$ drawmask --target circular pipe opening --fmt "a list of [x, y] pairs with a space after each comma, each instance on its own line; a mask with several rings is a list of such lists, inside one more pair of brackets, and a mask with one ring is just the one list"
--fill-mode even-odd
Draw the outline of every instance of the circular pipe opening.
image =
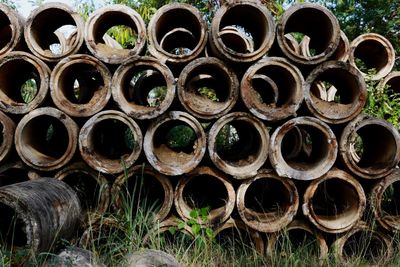
[[29, 175], [30, 174], [30, 170], [25, 167], [25, 169], [22, 165], [15, 164], [15, 166], [11, 166], [4, 168], [0, 169], [0, 187], [12, 184], [14, 184], [30, 180], [31, 179]]
[[3, 203], [0, 203], [0, 212], [2, 215], [0, 219], [0, 241], [6, 248], [19, 247], [25, 247], [28, 243], [28, 239], [26, 231], [27, 231], [27, 227], [23, 219], [19, 217], [16, 211], [11, 207]]
[[378, 87], [377, 85], [378, 90], [384, 91], [386, 93], [390, 95], [393, 94], [400, 94], [400, 72], [396, 71], [394, 71], [392, 72], [379, 82]]
[[20, 45], [23, 32], [23, 23], [22, 19], [17, 12], [5, 4], [1, 4], [0, 7], [0, 55], [3, 56], [9, 52], [13, 50]]

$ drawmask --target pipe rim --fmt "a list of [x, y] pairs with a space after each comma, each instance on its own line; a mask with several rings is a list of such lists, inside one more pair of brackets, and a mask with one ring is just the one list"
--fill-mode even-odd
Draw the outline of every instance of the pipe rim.
[[23, 37], [23, 20], [16, 11], [5, 4], [1, 3], [0, 4], [0, 12], [4, 14], [6, 16], [10, 23], [11, 33], [11, 37], [7, 44], [6, 44], [1, 48], [0, 49], [0, 55], [4, 56], [5, 55], [9, 52], [13, 51], [16, 48]]
[[14, 135], [16, 127], [14, 121], [9, 118], [6, 114], [0, 111], [0, 122], [2, 129], [1, 128], [2, 140], [0, 146], [0, 162], [3, 162], [9, 155], [11, 151], [12, 147], [14, 143]]

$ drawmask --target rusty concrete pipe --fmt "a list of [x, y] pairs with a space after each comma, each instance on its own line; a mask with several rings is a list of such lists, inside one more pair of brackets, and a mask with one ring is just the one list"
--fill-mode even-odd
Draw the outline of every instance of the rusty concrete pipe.
[[17, 161], [9, 161], [5, 163], [0, 166], [0, 187], [3, 186], [22, 182], [32, 180], [34, 180], [40, 177], [38, 173], [19, 160], [15, 160]]
[[[313, 117], [297, 117], [286, 122], [275, 130], [271, 137], [269, 155], [271, 163], [273, 167], [279, 176], [302, 180], [312, 180], [322, 176], [331, 169], [335, 162], [337, 155], [338, 145], [334, 134], [327, 124]], [[296, 135], [300, 129], [303, 138], [302, 147], [302, 152], [297, 155], [291, 155], [293, 150], [287, 145], [294, 141], [288, 139], [293, 137], [291, 132], [295, 131]]]
[[35, 253], [43, 251], [47, 251], [53, 247], [56, 239], [67, 239], [73, 236], [79, 221], [81, 210], [79, 199], [74, 191], [69, 186], [62, 182], [52, 178], [41, 178], [36, 180], [24, 182], [17, 184], [5, 186], [0, 188], [0, 210], [2, 215], [0, 219], [0, 234], [3, 247], [14, 247], [21, 248], [28, 247]]
[[400, 161], [400, 136], [397, 130], [389, 123], [385, 120], [371, 117], [367, 115], [360, 115], [348, 124], [344, 129], [340, 138], [339, 149], [341, 158], [346, 167], [357, 176], [369, 179], [377, 179], [386, 176], [391, 173]]
[[[329, 61], [321, 64], [310, 73], [306, 80], [304, 88], [304, 97], [307, 107], [312, 114], [314, 116], [327, 123], [338, 124], [350, 121], [358, 115], [362, 111], [367, 99], [367, 86], [361, 74], [353, 67], [350, 64], [338, 61]], [[318, 92], [318, 88], [322, 84], [328, 92], [332, 86], [335, 88], [335, 96], [331, 102], [332, 96], [325, 100], [321, 96]]]
[[233, 112], [222, 117], [215, 122], [208, 133], [208, 149], [210, 157], [215, 166], [221, 170], [237, 179], [245, 179], [256, 175], [257, 171], [261, 168], [266, 161], [268, 156], [269, 138], [268, 130], [262, 122], [252, 115], [242, 112]]
[[[136, 11], [127, 6], [118, 4], [102, 7], [91, 14], [86, 23], [85, 30], [85, 38], [86, 44], [90, 52], [96, 57], [106, 63], [113, 64], [119, 64], [129, 57], [139, 55], [144, 49], [146, 42], [146, 27], [144, 21]], [[110, 28], [123, 26], [130, 30], [130, 33], [136, 38], [134, 44], [130, 44], [125, 48], [121, 47], [118, 42], [113, 39], [107, 32]]]
[[377, 86], [377, 91], [382, 93], [391, 94], [400, 94], [400, 71], [394, 71], [390, 73], [387, 76], [382, 79], [381, 80]]
[[50, 83], [50, 93], [54, 103], [59, 109], [71, 116], [78, 117], [89, 117], [101, 111], [107, 104], [111, 96], [111, 74], [107, 67], [97, 59], [91, 56], [82, 54], [77, 54], [62, 59], [54, 68], [51, 74]]
[[142, 142], [143, 138], [141, 130], [136, 122], [125, 114], [119, 111], [109, 110], [105, 110], [93, 116], [84, 124], [79, 133], [79, 149], [82, 157], [87, 164], [94, 169], [100, 172], [114, 174], [120, 173], [134, 164], [138, 158], [142, 148]]
[[[320, 5], [311, 3], [294, 4], [283, 14], [277, 26], [277, 39], [279, 46], [286, 57], [297, 64], [304, 66], [313, 66], [322, 63], [331, 57], [335, 52], [339, 44], [340, 36], [340, 27], [337, 18], [326, 8]], [[315, 50], [315, 55], [310, 56], [299, 53], [292, 49], [292, 45], [288, 41], [285, 35], [294, 33], [297, 34], [299, 33], [307, 36], [310, 38], [310, 42], [309, 46]]]
[[195, 169], [179, 180], [175, 190], [175, 194], [174, 201], [176, 210], [182, 219], [186, 221], [193, 219], [190, 215], [192, 210], [199, 209], [206, 207], [210, 209], [206, 220], [198, 219], [199, 224], [219, 225], [226, 221], [230, 216], [235, 206], [235, 191], [227, 175], [217, 170], [203, 166]]
[[34, 110], [23, 117], [16, 127], [15, 136], [15, 145], [17, 152], [22, 160], [29, 166], [37, 170], [48, 171], [59, 169], [65, 165], [71, 160], [75, 153], [78, 141], [78, 126], [71, 118], [61, 111], [51, 107], [42, 107]]
[[[70, 7], [62, 3], [46, 3], [33, 10], [28, 18], [24, 28], [24, 35], [27, 46], [35, 56], [47, 62], [56, 62], [65, 57], [76, 53], [81, 49], [84, 38], [84, 22], [80, 15]], [[72, 32], [76, 30], [76, 34]], [[68, 40], [69, 39], [73, 40], [73, 42]], [[69, 45], [66, 46], [67, 41]], [[63, 36], [60, 38], [57, 36]]]
[[112, 94], [113, 98], [123, 112], [136, 119], [153, 119], [164, 113], [171, 105], [174, 99], [176, 89], [175, 80], [172, 73], [168, 67], [154, 58], [145, 56], [146, 57], [134, 57], [124, 62], [114, 73], [112, 81]]
[[325, 240], [324, 236], [317, 230], [312, 227], [307, 223], [301, 220], [294, 220], [282, 231], [276, 232], [269, 236], [267, 247], [267, 253], [273, 257], [275, 257], [280, 251], [287, 252], [295, 251], [299, 249], [305, 248], [308, 250], [303, 252], [308, 255], [313, 254], [317, 255], [320, 261], [321, 266], [328, 256], [328, 247]]
[[241, 218], [246, 225], [258, 231], [269, 233], [279, 231], [288, 225], [293, 219], [297, 212], [299, 204], [299, 197], [296, 186], [293, 181], [286, 178], [279, 177], [274, 171], [263, 169], [259, 171], [255, 177], [244, 181], [237, 190], [237, 198], [236, 202], [238, 211]]
[[247, 62], [245, 63], [254, 62], [262, 57], [268, 52], [272, 45], [275, 38], [275, 24], [272, 16], [266, 7], [257, 1], [236, 1], [234, 2], [228, 2], [221, 6], [216, 12], [212, 21], [210, 33], [210, 44], [213, 52], [219, 57], [230, 62], [238, 63]]
[[[374, 33], [367, 33], [359, 36], [351, 42], [350, 47], [350, 52], [349, 61], [351, 65], [352, 65], [360, 71], [364, 77], [368, 77], [373, 80], [379, 80], [386, 76], [393, 69], [395, 62], [395, 51], [391, 43], [384, 37], [378, 34]], [[375, 69], [376, 73], [372, 75], [368, 74], [368, 70]]]
[[240, 91], [243, 102], [252, 114], [263, 120], [272, 121], [280, 120], [295, 115], [303, 100], [303, 89], [304, 79], [300, 71], [286, 59], [277, 57], [269, 57], [258, 61], [249, 68], [243, 76], [240, 87]]
[[147, 249], [142, 249], [129, 254], [125, 256], [126, 260], [126, 267], [147, 266], [157, 266], [176, 267], [180, 267], [182, 266], [175, 258], [172, 254], [169, 254], [161, 250], [146, 248]]
[[[169, 176], [180, 175], [192, 171], [200, 162], [205, 154], [206, 146], [206, 135], [201, 125], [194, 117], [187, 113], [179, 111], [170, 111], [152, 122], [148, 128], [144, 138], [144, 152], [149, 163], [159, 172]], [[179, 135], [185, 140], [181, 144]], [[184, 135], [178, 134], [180, 131], [184, 132]]]
[[391, 258], [393, 254], [393, 250], [391, 238], [381, 231], [373, 229], [365, 223], [361, 222], [360, 223], [347, 232], [333, 243], [332, 247], [336, 261], [342, 266], [351, 266], [355, 261], [359, 261], [369, 266], [385, 266]]
[[[251, 247], [255, 249], [259, 253], [264, 253], [264, 242], [262, 237], [260, 233], [249, 227], [239, 219], [230, 218], [223, 224], [214, 230], [214, 238], [216, 242], [222, 245], [227, 245], [231, 247], [236, 245], [241, 246]], [[237, 243], [226, 243], [229, 242], [235, 242], [235, 238]]]
[[13, 148], [15, 128], [16, 126], [13, 120], [7, 116], [7, 115], [0, 111], [0, 133], [1, 131], [0, 140], [0, 162], [3, 163], [8, 157]]
[[[182, 70], [177, 83], [177, 91], [179, 99], [184, 108], [195, 117], [203, 119], [213, 119], [221, 117], [230, 111], [236, 103], [239, 95], [239, 82], [236, 75], [233, 70], [222, 61], [216, 58], [210, 57], [204, 57], [192, 61]], [[215, 93], [214, 98], [210, 99], [209, 93]]]
[[50, 70], [46, 64], [36, 57], [25, 52], [10, 52], [0, 60], [0, 109], [6, 113], [17, 114], [24, 114], [29, 112], [40, 106], [44, 101], [47, 95], [49, 84], [50, 74]]
[[366, 197], [363, 189], [360, 183], [353, 177], [349, 174], [339, 169], [332, 169], [322, 177], [311, 182], [308, 186], [304, 194], [304, 198], [302, 207], [303, 213], [316, 227], [325, 232], [332, 233], [342, 233], [350, 229], [361, 220], [366, 206]]
[[83, 162], [75, 162], [63, 168], [55, 174], [54, 178], [62, 181], [69, 185], [76, 193], [78, 195], [83, 211], [87, 213], [91, 211], [96, 211], [103, 214], [109, 206], [111, 196], [110, 195], [110, 190], [107, 179], [101, 174], [91, 168]]
[[23, 41], [24, 20], [21, 16], [17, 11], [6, 5], [1, 3], [0, 6], [0, 56], [3, 57], [8, 53], [19, 47]]
[[208, 36], [207, 31], [207, 25], [198, 9], [191, 5], [182, 3], [171, 3], [160, 7], [152, 17], [148, 26], [148, 40], [149, 44], [148, 49], [151, 54], [162, 62], [174, 64], [185, 64], [197, 58], [204, 50], [207, 43]]
[[169, 178], [150, 167], [145, 167], [142, 165], [136, 165], [125, 171], [125, 173], [117, 177], [113, 185], [111, 192], [114, 197], [114, 201], [113, 203], [116, 210], [122, 210], [127, 203], [131, 203], [136, 207], [145, 209], [149, 209], [153, 213], [154, 221], [163, 221], [169, 214], [173, 205], [174, 193], [173, 187]]

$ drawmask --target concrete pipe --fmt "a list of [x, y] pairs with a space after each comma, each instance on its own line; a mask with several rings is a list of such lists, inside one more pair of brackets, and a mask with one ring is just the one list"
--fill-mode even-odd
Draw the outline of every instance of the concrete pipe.
[[[352, 65], [360, 71], [364, 77], [368, 77], [373, 80], [379, 80], [386, 76], [393, 69], [395, 62], [395, 51], [391, 43], [384, 37], [378, 34], [374, 33], [367, 33], [359, 36], [351, 42], [350, 47], [350, 52], [349, 61], [351, 65]], [[372, 76], [367, 72], [372, 69], [374, 69], [377, 71]]]
[[244, 75], [241, 82], [240, 91], [243, 102], [252, 114], [263, 120], [272, 121], [276, 121], [284, 119], [291, 116], [295, 116], [303, 100], [303, 88], [304, 80], [300, 70], [285, 59], [277, 57], [268, 57], [257, 62], [248, 69]]
[[50, 80], [50, 91], [54, 104], [61, 110], [71, 116], [78, 117], [89, 117], [101, 111], [107, 104], [111, 96], [111, 74], [107, 67], [97, 59], [91, 56], [82, 54], [77, 54], [65, 58], [56, 65], [52, 72]]
[[274, 171], [264, 169], [259, 171], [255, 177], [244, 181], [237, 190], [237, 207], [240, 217], [247, 226], [261, 232], [265, 232], [269, 233], [279, 231], [288, 225], [293, 219], [297, 212], [299, 204], [299, 196], [295, 185], [292, 180], [277, 176]]
[[[85, 30], [85, 39], [87, 47], [92, 54], [103, 62], [111, 64], [121, 64], [128, 57], [139, 55], [144, 49], [146, 42], [146, 27], [144, 21], [136, 11], [127, 6], [118, 4], [102, 7], [91, 14], [86, 23]], [[130, 39], [134, 39], [133, 43], [128, 41], [124, 44], [120, 44], [107, 33], [108, 32], [114, 29], [128, 35]]]
[[62, 250], [58, 255], [52, 254], [47, 256], [45, 261], [42, 267], [78, 267], [82, 266], [87, 267], [106, 267], [106, 265], [91, 251], [80, 248], [73, 246], [69, 246]]
[[214, 54], [226, 61], [237, 63], [247, 63], [254, 62], [264, 56], [270, 49], [275, 38], [275, 24], [272, 16], [266, 7], [260, 3], [262, 2], [241, 0], [242, 1], [227, 2], [218, 9], [215, 14], [211, 24], [210, 37], [210, 45]]
[[147, 129], [144, 140], [144, 152], [149, 163], [159, 172], [169, 176], [180, 175], [192, 171], [200, 162], [205, 154], [206, 146], [206, 135], [201, 125], [194, 117], [187, 113], [179, 111], [171, 111], [153, 121]]
[[0, 162], [3, 163], [8, 157], [13, 150], [15, 127], [16, 127], [14, 121], [5, 114], [4, 113], [0, 111], [0, 133], [1, 131], [0, 140]]
[[153, 266], [178, 267], [182, 266], [172, 255], [160, 250], [152, 249], [145, 249], [143, 250], [137, 251], [127, 256], [126, 262], [128, 262], [124, 266], [128, 267]]
[[174, 201], [176, 210], [182, 219], [186, 221], [193, 219], [190, 215], [192, 210], [197, 210], [208, 207], [209, 211], [206, 221], [199, 217], [194, 219], [200, 224], [219, 225], [226, 221], [230, 217], [235, 205], [235, 191], [227, 175], [211, 168], [202, 166], [195, 169], [179, 180], [176, 187]]
[[2, 215], [0, 219], [0, 234], [3, 247], [19, 248], [28, 247], [35, 253], [43, 251], [47, 251], [53, 247], [56, 239], [67, 239], [73, 236], [79, 221], [81, 210], [79, 199], [76, 194], [69, 186], [62, 182], [52, 178], [41, 178], [36, 180], [5, 186], [0, 188], [0, 210]]
[[366, 206], [366, 197], [363, 189], [361, 185], [357, 180], [347, 173], [338, 169], [332, 169], [322, 177], [311, 182], [308, 186], [305, 193], [302, 207], [303, 213], [316, 227], [325, 232], [332, 233], [342, 233], [350, 229], [361, 220]]
[[87, 164], [94, 169], [100, 172], [112, 174], [120, 173], [134, 164], [138, 158], [142, 149], [142, 135], [141, 130], [135, 121], [120, 111], [108, 110], [96, 114], [89, 119], [82, 127], [79, 134], [79, 149], [82, 157]]
[[151, 167], [146, 167], [142, 165], [137, 165], [127, 170], [115, 180], [111, 191], [115, 201], [113, 202], [115, 209], [120, 211], [124, 209], [127, 204], [133, 206], [134, 208], [132, 216], [136, 215], [135, 213], [142, 209], [151, 211], [155, 221], [163, 221], [170, 213], [173, 205], [174, 191], [172, 184], [168, 177], [159, 173]]
[[16, 127], [15, 136], [15, 145], [17, 152], [22, 160], [29, 166], [37, 170], [48, 171], [59, 169], [65, 165], [71, 160], [75, 153], [78, 141], [78, 126], [73, 120], [64, 113], [52, 107], [37, 108], [23, 117]]
[[[24, 28], [24, 35], [27, 46], [35, 56], [47, 62], [56, 62], [65, 57], [76, 53], [82, 48], [84, 37], [84, 22], [80, 15], [70, 7], [62, 3], [46, 3], [33, 10], [28, 18]], [[70, 39], [74, 42], [68, 40]]]
[[174, 99], [176, 89], [174, 76], [168, 67], [154, 58], [145, 56], [146, 57], [134, 57], [124, 62], [114, 73], [112, 81], [112, 94], [113, 98], [123, 112], [136, 119], [153, 119], [164, 113], [171, 105]]
[[151, 54], [162, 62], [175, 65], [188, 63], [198, 57], [204, 51], [208, 38], [207, 25], [198, 9], [191, 5], [182, 3], [171, 3], [160, 7], [152, 17], [148, 26], [148, 38], [149, 44], [148, 49]]
[[392, 172], [399, 162], [400, 158], [400, 136], [397, 130], [389, 123], [382, 119], [374, 118], [367, 115], [360, 115], [348, 124], [344, 129], [340, 138], [339, 149], [341, 158], [346, 167], [357, 176], [369, 179], [377, 179], [386, 176]]
[[208, 141], [208, 149], [211, 160], [221, 170], [237, 179], [245, 179], [256, 175], [259, 168], [263, 166], [266, 161], [268, 156], [269, 140], [269, 135], [268, 130], [264, 124], [259, 120], [251, 115], [243, 112], [233, 112], [222, 117], [214, 123], [209, 132]]
[[4, 163], [0, 166], [0, 187], [3, 186], [7, 185], [14, 184], [31, 180], [34, 180], [40, 177], [38, 173], [19, 160], [15, 161], [11, 161]]
[[50, 76], [50, 70], [46, 64], [34, 56], [25, 52], [10, 52], [0, 60], [0, 110], [12, 114], [25, 114], [39, 107], [45, 100], [48, 91]]
[[[347, 63], [336, 61], [328, 61], [320, 65], [310, 73], [306, 80], [304, 88], [304, 97], [307, 107], [313, 116], [327, 123], [334, 124], [338, 124], [348, 122], [360, 114], [367, 100], [367, 87], [363, 77], [354, 67]], [[320, 92], [322, 86], [322, 91], [325, 90], [327, 95], [325, 99]], [[332, 97], [329, 92], [333, 86], [335, 90]]]
[[24, 20], [21, 15], [17, 13], [18, 12], [5, 4], [0, 4], [0, 19], [1, 23], [0, 24], [0, 57], [4, 56], [8, 53], [22, 46], [23, 40]]
[[[310, 117], [298, 117], [288, 121], [276, 129], [271, 138], [269, 154], [270, 160], [273, 167], [279, 176], [302, 180], [312, 180], [322, 176], [329, 171], [336, 161], [338, 146], [335, 135], [328, 125], [318, 119]], [[293, 140], [288, 140], [293, 138], [293, 134], [297, 135], [300, 130], [302, 137], [302, 152], [293, 155], [293, 148], [289, 147]]]
[[395, 94], [400, 94], [400, 71], [394, 71], [390, 73], [387, 76], [382, 79], [381, 80], [377, 86], [377, 91], [381, 93], [385, 93], [390, 95]]
[[204, 57], [192, 61], [182, 70], [177, 83], [178, 96], [181, 103], [186, 110], [194, 116], [203, 119], [213, 119], [218, 118], [226, 114], [233, 108], [237, 101], [239, 93], [239, 82], [236, 75], [233, 70], [222, 61], [216, 58], [208, 57]]

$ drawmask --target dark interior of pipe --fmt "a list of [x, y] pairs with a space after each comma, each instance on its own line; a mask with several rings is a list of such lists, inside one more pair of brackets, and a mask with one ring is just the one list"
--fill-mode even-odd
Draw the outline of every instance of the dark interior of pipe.
[[282, 182], [276, 179], [270, 178], [263, 178], [257, 180], [250, 184], [245, 195], [244, 204], [245, 202], [245, 207], [259, 213], [265, 213], [274, 217], [279, 217], [283, 215], [293, 203], [294, 200], [291, 192], [289, 192]]
[[101, 90], [104, 86], [104, 82], [102, 77], [100, 73], [93, 65], [81, 63], [71, 65], [65, 69], [60, 76], [56, 90], [61, 90], [65, 97], [71, 102], [77, 104], [85, 104], [89, 103], [92, 98], [94, 94], [97, 90]]
[[183, 197], [186, 204], [190, 207], [194, 209], [198, 209], [208, 207], [211, 209], [209, 210], [217, 209], [225, 206], [228, 200], [228, 193], [226, 188], [224, 184], [218, 179], [212, 176], [208, 175], [198, 175], [200, 176], [195, 176], [187, 183], [182, 192]]
[[2, 11], [0, 11], [0, 50], [7, 46], [10, 42], [12, 37], [13, 32], [13, 27], [16, 27], [16, 24], [15, 26], [11, 26], [11, 23], [7, 15]]
[[[257, 51], [268, 38], [271, 38], [270, 34], [272, 34], [268, 32], [268, 21], [263, 12], [254, 6], [243, 4], [239, 4], [228, 9], [221, 19], [219, 27], [220, 32], [224, 28], [228, 26], [233, 26], [251, 42], [254, 43], [254, 50]], [[237, 42], [230, 43], [229, 41], [233, 38], [226, 38], [222, 40], [226, 47], [234, 52], [239, 53], [244, 51], [237, 51]]]
[[400, 75], [395, 75], [397, 76], [394, 76], [387, 81], [386, 84], [388, 87], [389, 88], [385, 88], [385, 92], [392, 92], [398, 94], [400, 94]]
[[35, 96], [37, 92], [41, 85], [41, 80], [38, 72], [34, 65], [27, 61], [20, 59], [14, 59], [0, 66], [0, 90], [9, 98], [13, 101], [19, 103], [26, 103], [31, 101]]
[[[178, 229], [178, 226], [171, 226], [168, 228], [169, 229], [162, 232], [156, 231], [155, 236], [151, 236], [151, 238], [156, 238], [154, 239], [156, 240], [152, 242], [156, 242], [162, 247], [172, 247], [177, 244], [181, 244], [185, 248], [189, 247], [193, 245], [193, 237], [188, 234], [184, 233], [182, 230]], [[151, 241], [150, 244], [152, 243]]]
[[122, 81], [122, 88], [125, 99], [131, 103], [142, 106], [147, 107], [154, 107], [159, 106], [164, 99], [167, 93], [167, 83], [164, 77], [161, 72], [155, 69], [148, 67], [146, 68], [140, 67], [130, 70], [123, 78]]
[[25, 224], [22, 219], [18, 217], [14, 209], [5, 204], [0, 203], [0, 240], [1, 244], [5, 247], [22, 247], [27, 245], [27, 236], [25, 232]]
[[227, 124], [221, 128], [216, 137], [215, 143], [216, 151], [220, 158], [232, 165], [239, 166], [244, 166], [252, 163], [258, 155], [260, 151], [261, 140], [262, 140], [260, 135], [256, 128], [250, 123], [245, 121], [239, 120], [234, 120]]
[[400, 198], [398, 197], [400, 194], [400, 181], [395, 181], [388, 186], [383, 193], [383, 195], [380, 203], [383, 216], [400, 216]]
[[42, 162], [52, 162], [62, 157], [66, 153], [69, 141], [68, 132], [64, 124], [53, 116], [42, 115], [33, 118], [29, 121], [26, 124], [22, 131], [21, 137], [23, 144], [22, 149], [27, 150], [24, 154], [29, 154], [34, 157]]
[[389, 56], [386, 47], [382, 43], [375, 40], [365, 40], [358, 44], [354, 51], [355, 62], [357, 66], [362, 72], [367, 73], [372, 69], [375, 69], [377, 73], [382, 69], [388, 64], [389, 60]]
[[[285, 135], [282, 140], [281, 147], [281, 151], [283, 158], [289, 166], [295, 169], [302, 170], [308, 170], [312, 169], [316, 167], [320, 164], [327, 160], [327, 155], [328, 157], [330, 147], [326, 135], [322, 131], [315, 127], [303, 125], [298, 125], [297, 128], [293, 128], [288, 131]], [[297, 130], [301, 130], [302, 140], [301, 151], [298, 153], [293, 153], [293, 148], [290, 146], [293, 142], [293, 137], [298, 135]]]
[[[320, 10], [313, 8], [301, 8], [293, 13], [288, 19], [285, 26], [284, 31], [284, 35], [290, 33], [297, 33], [297, 37], [300, 33], [302, 36], [306, 35], [310, 37], [310, 50], [314, 50], [316, 55], [324, 53], [331, 43], [333, 41], [332, 36], [335, 30], [332, 22], [326, 14]], [[287, 40], [284, 39], [288, 47], [290, 47]]]
[[92, 149], [100, 156], [112, 160], [118, 160], [125, 156], [129, 156], [132, 152], [136, 141], [130, 127], [123, 122], [119, 120], [115, 119], [107, 119], [100, 121], [94, 125], [91, 134]]
[[379, 263], [384, 257], [387, 248], [383, 240], [376, 234], [372, 232], [368, 231], [358, 231], [347, 239], [343, 247], [343, 256], [350, 262], [356, 262], [357, 260], [365, 263]]
[[295, 229], [290, 229], [283, 232], [279, 236], [276, 241], [275, 246], [275, 251], [282, 251], [297, 255], [318, 255], [319, 251], [319, 247], [318, 242], [315, 235], [303, 229], [299, 228], [293, 228]]
[[337, 48], [331, 57], [331, 59], [336, 60], [340, 60], [345, 56], [346, 52], [349, 53], [346, 50], [346, 44], [344, 40], [341, 35], [341, 37]]
[[299, 157], [299, 154], [303, 152], [303, 137], [302, 133], [300, 129], [294, 126], [291, 130], [286, 133], [284, 141], [282, 144], [281, 150], [283, 155], [285, 159], [290, 160], [295, 159], [293, 158]]
[[0, 173], [0, 187], [3, 186], [17, 183], [27, 181], [29, 180], [28, 174], [28, 170], [23, 168], [12, 167], [5, 170]]
[[245, 229], [243, 229], [237, 226], [233, 226], [225, 229], [221, 231], [215, 236], [215, 240], [221, 247], [228, 248], [246, 248], [255, 249], [255, 245], [249, 231]]
[[221, 39], [224, 44], [229, 44], [229, 48], [228, 49], [234, 51], [232, 52], [241, 53], [250, 53], [254, 51], [254, 44], [251, 42], [253, 41], [252, 37], [249, 32], [246, 34], [244, 29], [242, 27], [236, 26], [230, 26], [230, 28], [228, 31], [225, 27], [219, 34]]

